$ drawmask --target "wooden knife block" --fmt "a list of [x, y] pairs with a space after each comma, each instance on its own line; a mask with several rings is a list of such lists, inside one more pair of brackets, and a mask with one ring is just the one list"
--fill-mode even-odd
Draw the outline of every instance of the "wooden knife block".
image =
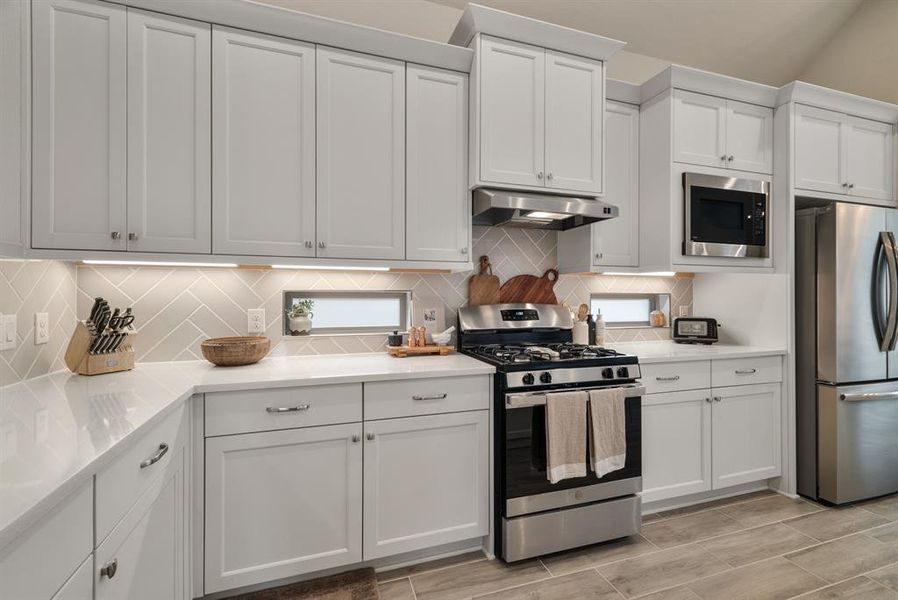
[[69, 342], [64, 358], [67, 367], [74, 373], [85, 375], [92, 375], [124, 371], [133, 369], [135, 365], [134, 352], [132, 346], [136, 333], [130, 332], [126, 338], [115, 352], [93, 355], [88, 352], [93, 339], [85, 322], [79, 321]]

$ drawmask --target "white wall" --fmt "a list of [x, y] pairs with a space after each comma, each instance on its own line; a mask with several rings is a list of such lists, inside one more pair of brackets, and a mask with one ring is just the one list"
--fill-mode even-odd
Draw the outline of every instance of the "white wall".
[[745, 345], [755, 345], [787, 349], [788, 317], [788, 276], [775, 274], [736, 274], [714, 273], [710, 274], [696, 274], [693, 289], [693, 316], [719, 318], [721, 342]]

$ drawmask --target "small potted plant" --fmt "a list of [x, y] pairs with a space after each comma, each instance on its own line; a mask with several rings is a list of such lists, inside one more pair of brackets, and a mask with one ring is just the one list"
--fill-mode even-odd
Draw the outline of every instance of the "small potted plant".
[[286, 312], [288, 319], [289, 332], [293, 335], [298, 335], [309, 332], [312, 327], [312, 322], [314, 301], [310, 299], [304, 299], [294, 298], [292, 305]]

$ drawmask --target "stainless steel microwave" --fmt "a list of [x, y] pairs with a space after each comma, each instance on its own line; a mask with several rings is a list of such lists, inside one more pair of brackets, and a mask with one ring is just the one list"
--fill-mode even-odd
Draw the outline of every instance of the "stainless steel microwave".
[[768, 258], [769, 254], [770, 183], [765, 181], [691, 173], [683, 173], [684, 197], [684, 231], [683, 254], [687, 256], [701, 256], [743, 258], [747, 257]]

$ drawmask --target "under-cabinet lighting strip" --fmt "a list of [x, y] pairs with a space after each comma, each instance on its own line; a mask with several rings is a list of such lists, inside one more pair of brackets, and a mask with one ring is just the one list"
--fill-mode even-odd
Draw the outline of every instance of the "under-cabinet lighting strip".
[[127, 266], [148, 266], [171, 267], [198, 267], [205, 268], [209, 267], [230, 268], [236, 268], [239, 266], [235, 263], [213, 263], [191, 262], [173, 262], [151, 261], [134, 261], [112, 260], [82, 260], [81, 264], [96, 265]]
[[300, 265], [272, 265], [272, 269], [288, 269], [311, 270], [335, 270], [344, 271], [348, 270], [361, 271], [389, 271], [388, 267], [349, 266], [334, 266]]

